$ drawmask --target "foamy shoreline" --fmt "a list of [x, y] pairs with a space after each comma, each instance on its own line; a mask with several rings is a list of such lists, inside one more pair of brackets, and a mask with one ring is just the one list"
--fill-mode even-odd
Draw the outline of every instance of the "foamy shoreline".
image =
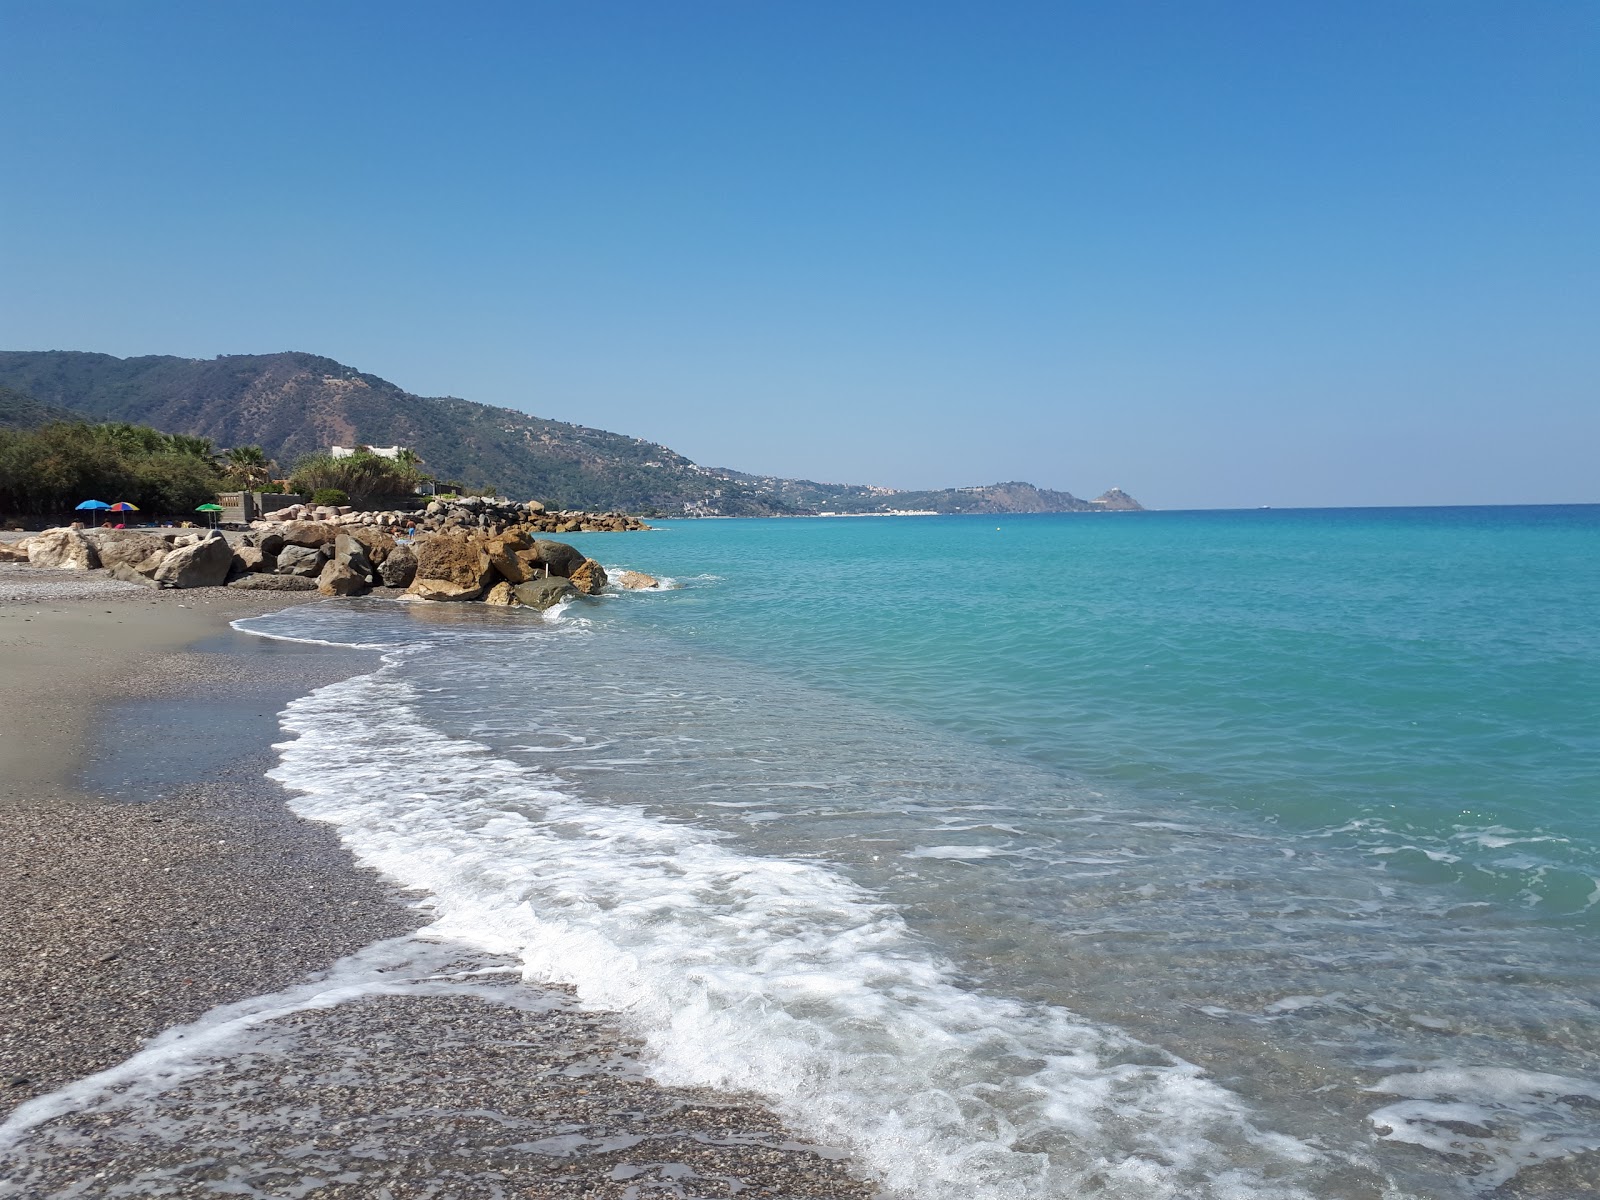
[[[528, 1195], [619, 1196], [692, 1178], [801, 1196], [867, 1197], [873, 1188], [850, 1178], [836, 1154], [800, 1145], [753, 1099], [650, 1084], [607, 1014], [579, 1012], [559, 989], [529, 988], [505, 962], [408, 936], [428, 918], [371, 872], [356, 868], [329, 828], [294, 818], [280, 788], [262, 778], [280, 733], [275, 713], [288, 699], [376, 665], [371, 653], [269, 642], [229, 630], [230, 620], [283, 607], [289, 597], [212, 590], [155, 592], [77, 572], [47, 576], [25, 567], [0, 571], [0, 632], [12, 695], [0, 724], [3, 764], [0, 853], [17, 888], [2, 921], [14, 952], [0, 966], [0, 1070], [8, 1112], [32, 1102], [0, 1137], [0, 1195], [43, 1195], [74, 1185], [172, 1188], [165, 1195], [213, 1195], [216, 1180], [268, 1189], [285, 1174], [328, 1179], [317, 1195], [360, 1196], [448, 1181], [454, 1195], [486, 1195], [510, 1182]], [[84, 770], [160, 777], [159, 798], [108, 804], [79, 781]], [[222, 1066], [176, 1069], [190, 1044], [211, 1046]], [[146, 1089], [119, 1105], [83, 1078], [98, 1070], [111, 1089]], [[321, 1128], [317, 1155], [303, 1153], [307, 1132]], [[215, 769], [217, 739], [227, 745], [228, 769]]]

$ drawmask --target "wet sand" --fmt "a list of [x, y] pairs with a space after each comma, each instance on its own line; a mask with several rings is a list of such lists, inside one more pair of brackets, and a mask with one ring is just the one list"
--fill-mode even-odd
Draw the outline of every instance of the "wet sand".
[[[90, 574], [0, 566], [0, 652], [6, 689], [0, 732], [0, 1117], [12, 1112], [11, 1136], [0, 1126], [0, 1196], [177, 1196], [454, 1197], [873, 1196], [833, 1151], [802, 1145], [752, 1098], [651, 1084], [611, 1014], [583, 1012], [563, 990], [529, 987], [505, 961], [408, 937], [429, 918], [421, 902], [355, 865], [329, 829], [297, 819], [269, 780], [277, 711], [295, 695], [376, 666], [375, 654], [268, 641], [231, 631], [228, 621], [307, 600], [303, 593], [157, 592]], [[162, 1032], [197, 1020], [189, 1045], [220, 1020], [218, 1005], [272, 1005], [252, 998], [311, 994], [349, 980], [338, 961], [376, 943], [396, 960], [369, 970], [368, 992], [339, 1004], [317, 1002], [240, 1028], [159, 1085], [173, 1058]], [[128, 1075], [97, 1096], [76, 1080], [117, 1069], [140, 1051]], [[66, 1089], [76, 1109], [42, 1118], [40, 1106]]]

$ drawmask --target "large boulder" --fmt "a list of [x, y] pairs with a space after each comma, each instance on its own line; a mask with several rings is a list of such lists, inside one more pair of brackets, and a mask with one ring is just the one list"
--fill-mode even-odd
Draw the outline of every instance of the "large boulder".
[[485, 552], [485, 538], [470, 534], [431, 534], [417, 539], [413, 546], [417, 561], [417, 579], [446, 581], [464, 589], [474, 590], [478, 593], [491, 582], [492, 570], [489, 557]]
[[231, 589], [274, 591], [316, 591], [318, 586], [316, 581], [301, 576], [251, 573], [240, 576], [225, 585]]
[[29, 562], [29, 553], [26, 539], [14, 543], [0, 542], [0, 563], [8, 562], [15, 563]]
[[226, 580], [233, 562], [233, 552], [226, 539], [219, 533], [214, 532], [191, 545], [174, 548], [162, 561], [152, 578], [164, 587], [185, 588], [221, 586]]
[[380, 566], [397, 546], [394, 537], [382, 529], [371, 526], [352, 526], [345, 531], [347, 535], [362, 544], [373, 566]]
[[132, 565], [125, 563], [118, 563], [109, 569], [111, 577], [119, 581], [135, 583], [152, 588], [160, 587], [153, 576], [165, 557], [164, 553], [160, 556], [153, 556], [140, 564]]
[[478, 599], [483, 594], [483, 587], [459, 584], [451, 580], [428, 578], [418, 575], [407, 590], [407, 596], [419, 600], [449, 602], [469, 601]]
[[157, 564], [173, 546], [169, 541], [157, 535], [130, 530], [97, 530], [85, 534], [97, 553], [101, 565], [109, 570], [122, 563], [135, 567], [157, 555]]
[[379, 577], [384, 586], [392, 588], [408, 588], [416, 578], [417, 562], [416, 556], [408, 545], [396, 545], [387, 555], [378, 566]]
[[625, 589], [636, 590], [656, 589], [660, 587], [660, 581], [654, 577], [641, 572], [629, 570], [621, 573], [617, 578], [618, 584]]
[[515, 585], [511, 593], [520, 604], [540, 610], [545, 610], [578, 594], [568, 579], [557, 575], [533, 580]]
[[533, 555], [531, 561], [548, 570], [548, 574], [566, 577], [571, 575], [572, 571], [585, 561], [585, 556], [575, 548], [565, 543], [546, 540], [536, 540], [532, 546]]
[[340, 561], [336, 558], [325, 565], [317, 580], [317, 590], [324, 595], [333, 596], [349, 596], [366, 590], [370, 585], [370, 574], [358, 571], [348, 564]]
[[569, 579], [575, 589], [584, 595], [595, 595], [603, 591], [608, 582], [606, 573], [601, 565], [593, 559], [586, 559], [572, 570]]
[[325, 559], [320, 549], [291, 544], [284, 546], [277, 556], [276, 574], [291, 575], [314, 579], [320, 575]]
[[238, 575], [249, 573], [273, 573], [277, 566], [276, 557], [257, 546], [242, 545], [235, 548], [233, 554], [233, 574]]
[[292, 521], [286, 523], [277, 531], [286, 544], [315, 548], [334, 542], [339, 532], [338, 527], [319, 521]]
[[523, 532], [514, 530], [488, 539], [484, 544], [484, 552], [488, 557], [490, 565], [500, 578], [513, 584], [523, 582], [534, 577], [536, 570], [526, 556], [532, 547], [532, 540]]
[[514, 606], [519, 604], [513, 593], [513, 586], [510, 582], [503, 580], [491, 587], [483, 597], [483, 603], [493, 606]]
[[365, 544], [348, 533], [341, 532], [335, 540], [331, 565], [337, 565], [362, 579], [363, 583], [370, 583], [375, 576], [375, 568], [368, 555]]
[[280, 530], [269, 530], [261, 533], [255, 540], [255, 544], [267, 555], [275, 558], [286, 544]]
[[83, 532], [66, 528], [44, 530], [28, 540], [28, 561], [35, 567], [67, 569], [93, 569], [99, 566], [99, 559], [93, 544]]

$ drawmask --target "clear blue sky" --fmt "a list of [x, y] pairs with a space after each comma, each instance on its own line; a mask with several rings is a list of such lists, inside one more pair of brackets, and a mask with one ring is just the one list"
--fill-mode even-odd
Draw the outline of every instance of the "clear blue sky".
[[914, 488], [1021, 478], [1090, 495], [1116, 484], [1157, 506], [1600, 501], [1600, 5], [1590, 0], [1086, 3], [570, 1], [562, 3], [100, 3], [0, 0], [0, 347], [193, 355], [301, 349], [325, 354], [424, 394], [452, 394], [661, 440], [704, 464]]

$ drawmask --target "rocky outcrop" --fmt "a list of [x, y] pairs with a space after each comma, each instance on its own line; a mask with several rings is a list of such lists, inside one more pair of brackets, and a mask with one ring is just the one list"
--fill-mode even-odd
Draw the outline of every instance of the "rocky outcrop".
[[336, 560], [327, 561], [317, 580], [317, 590], [326, 596], [348, 596], [367, 590], [370, 586], [370, 575], [356, 570], [346, 563]]
[[618, 585], [629, 590], [640, 590], [655, 589], [660, 587], [660, 581], [654, 577], [644, 573], [630, 570], [621, 572], [617, 578]]
[[160, 566], [161, 558], [153, 558], [137, 566], [124, 563], [119, 563], [110, 569], [111, 577], [120, 581], [134, 583], [155, 589], [160, 586], [154, 578], [154, 572]]
[[0, 542], [0, 563], [24, 563], [29, 562], [28, 539], [23, 539], [15, 543]]
[[413, 581], [407, 591], [407, 596], [420, 600], [448, 602], [456, 602], [476, 600], [483, 594], [483, 587], [457, 584], [449, 580], [419, 577]]
[[575, 590], [584, 595], [596, 595], [604, 590], [608, 581], [606, 573], [599, 563], [591, 559], [585, 559], [569, 574], [569, 579]]
[[35, 567], [84, 570], [98, 568], [100, 562], [94, 546], [85, 533], [67, 528], [57, 528], [43, 531], [28, 540], [28, 561]]
[[411, 545], [417, 560], [416, 580], [441, 581], [463, 589], [475, 589], [478, 593], [491, 582], [492, 568], [486, 549], [486, 540], [477, 535], [457, 536], [434, 534], [419, 538]]
[[391, 511], [353, 512], [348, 506], [332, 507], [297, 504], [267, 514], [256, 526], [282, 526], [295, 523], [321, 523], [350, 528], [377, 528], [409, 534], [469, 530], [497, 533], [513, 527], [523, 527], [536, 532], [615, 532], [648, 529], [648, 525], [638, 518], [617, 512], [602, 513], [566, 511], [550, 512], [538, 501], [515, 502], [494, 497], [471, 496], [431, 501], [422, 512]]
[[533, 541], [528, 535], [520, 531], [512, 531], [492, 538], [485, 543], [484, 550], [492, 569], [503, 579], [511, 583], [522, 583], [538, 574], [531, 552]]
[[551, 576], [514, 585], [511, 590], [512, 595], [519, 605], [544, 610], [578, 594], [576, 590], [565, 577]]
[[154, 573], [154, 581], [163, 587], [184, 588], [221, 586], [226, 580], [233, 562], [233, 552], [225, 538], [219, 533], [213, 531], [189, 545], [179, 545], [168, 553]]
[[233, 550], [233, 574], [238, 575], [250, 573], [262, 573], [271, 574], [277, 570], [277, 560], [275, 555], [268, 553], [259, 547], [247, 545], [240, 545]]
[[347, 534], [341, 532], [335, 540], [332, 563], [341, 566], [368, 583], [372, 582], [375, 576], [375, 567], [368, 554], [367, 548], [362, 542]]
[[285, 545], [278, 554], [276, 560], [276, 573], [284, 575], [293, 575], [313, 579], [318, 577], [326, 560], [320, 549], [297, 545]]
[[585, 560], [585, 556], [573, 547], [565, 543], [545, 540], [537, 540], [532, 543], [532, 562], [545, 570], [547, 574], [567, 577]]
[[483, 597], [483, 602], [488, 605], [495, 606], [510, 606], [518, 603], [513, 594], [513, 584], [504, 580], [494, 585]]
[[408, 545], [396, 545], [385, 557], [378, 566], [379, 577], [384, 586], [392, 588], [408, 588], [416, 578], [417, 562], [416, 556]]
[[154, 556], [165, 557], [172, 547], [172, 543], [159, 536], [132, 530], [96, 530], [85, 534], [86, 539], [95, 547], [101, 566], [110, 569], [122, 564], [137, 567]]
[[229, 588], [245, 590], [274, 591], [315, 591], [318, 587], [317, 581], [299, 576], [251, 573], [240, 576], [227, 584]]
[[323, 522], [301, 521], [286, 522], [276, 531], [286, 544], [314, 548], [333, 543], [339, 532], [339, 527]]
[[344, 534], [361, 543], [374, 566], [381, 565], [397, 545], [394, 536], [380, 528], [353, 525], [343, 527]]

